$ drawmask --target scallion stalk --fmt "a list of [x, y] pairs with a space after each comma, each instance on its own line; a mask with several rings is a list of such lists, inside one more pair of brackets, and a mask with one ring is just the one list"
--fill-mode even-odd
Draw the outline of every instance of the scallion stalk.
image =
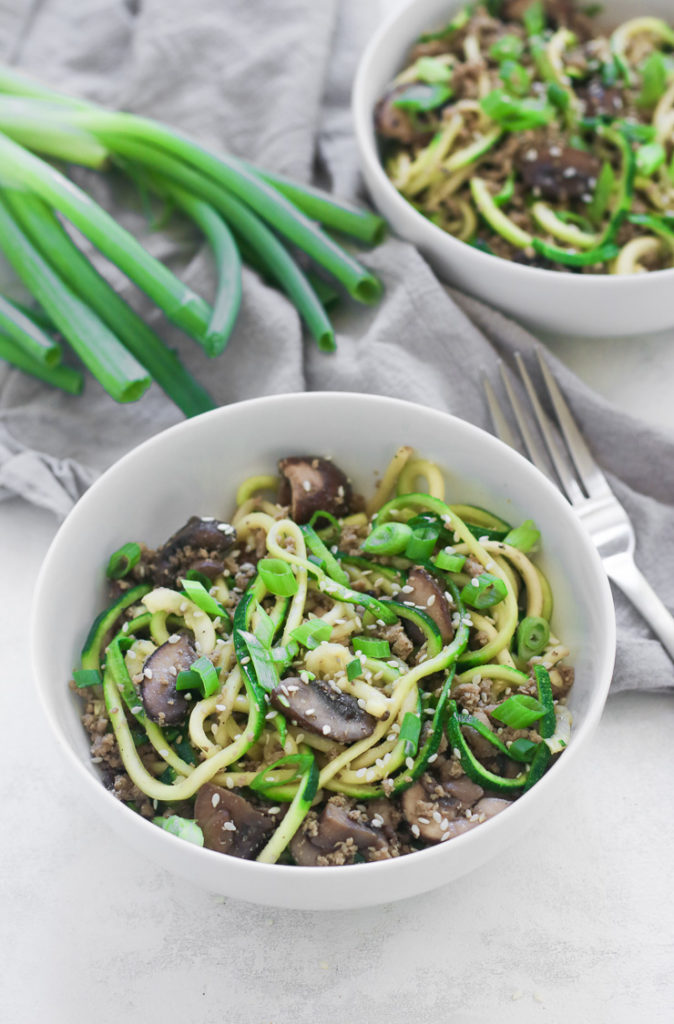
[[61, 361], [61, 347], [25, 314], [8, 300], [0, 295], [0, 331], [7, 335], [26, 355], [48, 367], [53, 367]]
[[140, 364], [121, 344], [108, 328], [53, 270], [36, 249], [14, 219], [7, 204], [10, 195], [7, 190], [0, 202], [0, 244], [7, 258], [22, 281], [45, 309], [93, 375], [117, 402], [136, 401], [150, 385], [150, 378]]
[[84, 385], [84, 376], [78, 369], [62, 364], [51, 367], [29, 356], [8, 337], [0, 333], [0, 358], [26, 373], [50, 385], [58, 388], [72, 395], [80, 395]]
[[117, 293], [98, 272], [70, 237], [48, 206], [37, 197], [25, 192], [14, 192], [12, 196], [12, 209], [34, 243], [66, 282], [110, 328], [123, 344], [145, 367], [159, 386], [188, 418], [215, 408], [215, 403], [207, 392], [185, 369], [175, 353], [169, 349], [142, 319]]

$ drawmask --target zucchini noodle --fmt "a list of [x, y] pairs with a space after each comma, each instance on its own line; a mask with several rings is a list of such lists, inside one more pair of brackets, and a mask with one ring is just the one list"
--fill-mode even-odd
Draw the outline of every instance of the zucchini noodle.
[[[271, 862], [345, 863], [357, 855], [360, 832], [349, 837], [349, 823], [357, 820], [371, 840], [363, 859], [383, 849], [381, 808], [388, 802], [398, 826], [387, 855], [401, 855], [438, 839], [423, 834], [431, 819], [415, 816], [414, 799], [434, 803], [444, 784], [435, 769], [452, 761], [447, 779], [467, 775], [516, 799], [534, 767], [529, 750], [549, 759], [566, 745], [570, 725], [566, 708], [557, 722], [551, 685], [536, 674], [552, 668], [555, 693], [566, 694], [570, 671], [560, 664], [569, 652], [549, 628], [553, 595], [536, 561], [515, 545], [522, 534], [493, 512], [463, 503], [447, 504], [445, 476], [438, 466], [404, 446], [396, 450], [363, 514], [346, 506], [338, 518], [329, 503], [308, 522], [290, 518], [279, 505], [266, 500], [264, 511], [250, 505], [277, 480], [269, 474], [242, 482], [231, 525], [210, 525], [223, 570], [214, 565], [212, 586], [183, 581], [184, 566], [171, 538], [176, 568], [172, 585], [152, 583], [153, 564], [162, 564], [161, 553], [148, 552], [120, 586], [132, 586], [134, 573], [148, 579], [139, 606], [124, 596], [104, 614], [113, 631], [102, 675], [102, 699], [123, 771], [114, 785], [129, 805], [161, 825], [168, 818], [187, 821], [210, 848]], [[534, 738], [523, 751], [517, 772], [501, 777], [499, 763], [478, 767], [462, 752], [459, 715], [508, 706], [509, 695], [522, 693], [540, 703], [541, 724], [525, 708]], [[95, 626], [82, 653], [92, 709], [102, 710], [96, 678], [102, 635]], [[522, 739], [519, 704], [494, 732], [479, 722], [502, 759], [509, 730]], [[348, 830], [331, 844], [319, 837], [328, 810]], [[353, 522], [368, 524], [358, 548], [349, 531]], [[441, 742], [449, 726], [455, 730], [449, 748]], [[266, 555], [259, 561], [260, 530], [265, 539]], [[324, 845], [306, 852], [315, 835]], [[246, 567], [247, 587], [235, 583]], [[102, 730], [95, 720], [93, 750]]]

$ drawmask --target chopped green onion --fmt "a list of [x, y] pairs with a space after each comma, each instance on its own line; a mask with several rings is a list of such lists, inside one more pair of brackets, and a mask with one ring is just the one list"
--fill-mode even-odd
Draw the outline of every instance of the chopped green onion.
[[126, 576], [130, 571], [139, 561], [141, 557], [141, 550], [140, 545], [134, 542], [130, 542], [125, 544], [114, 552], [111, 556], [106, 571], [107, 577], [111, 579], [120, 579]]
[[504, 581], [490, 573], [484, 572], [471, 580], [471, 582], [463, 587], [460, 594], [461, 600], [469, 606], [479, 610], [491, 607], [504, 600], [508, 592], [507, 586]]
[[359, 636], [353, 638], [352, 643], [354, 652], [358, 653], [370, 658], [386, 658], [391, 656], [390, 644], [387, 640]]
[[244, 642], [254, 669], [257, 682], [262, 689], [268, 692], [275, 688], [278, 684], [279, 680], [277, 665], [270, 647], [264, 644], [256, 635], [245, 630], [235, 630], [235, 636], [238, 635]]
[[278, 558], [263, 558], [257, 564], [257, 570], [268, 591], [273, 594], [283, 596], [291, 596], [298, 592], [298, 583], [290, 564]]
[[202, 847], [204, 846], [204, 836], [202, 830], [195, 820], [183, 818], [177, 815], [172, 815], [168, 817], [154, 817], [152, 822], [170, 833], [182, 839]]
[[419, 716], [413, 712], [407, 712], [404, 716], [398, 739], [405, 744], [405, 756], [416, 756], [421, 730], [421, 720]]
[[292, 630], [290, 634], [294, 639], [307, 648], [312, 650], [319, 646], [319, 644], [330, 639], [332, 631], [332, 626], [328, 623], [320, 619], [314, 619], [306, 622]]
[[517, 630], [517, 656], [524, 661], [528, 661], [533, 657], [539, 655], [544, 649], [549, 640], [550, 630], [547, 620], [541, 617], [526, 616], [520, 623]]
[[461, 571], [466, 561], [466, 556], [453, 554], [443, 550], [438, 553], [433, 560], [433, 564], [439, 569], [446, 572], [452, 572], [457, 573]]
[[535, 0], [524, 12], [522, 16], [522, 20], [529, 36], [537, 36], [542, 34], [545, 28], [546, 22], [544, 9], [541, 0]]
[[531, 762], [539, 745], [531, 740], [522, 737], [513, 741], [508, 748], [508, 754], [515, 760], [522, 762]]
[[532, 520], [527, 520], [520, 526], [515, 528], [508, 533], [504, 539], [504, 543], [516, 548], [525, 553], [529, 552], [540, 540], [540, 531], [537, 530]]
[[397, 522], [388, 522], [375, 527], [361, 545], [362, 550], [370, 554], [391, 555], [401, 554], [406, 548], [408, 543], [412, 536], [412, 530], [409, 525]]
[[344, 585], [349, 584], [349, 576], [342, 568], [337, 560], [312, 527], [307, 524], [300, 527], [304, 537], [307, 548], [315, 558], [317, 563], [330, 578]]
[[414, 73], [417, 80], [429, 84], [434, 84], [438, 83], [445, 84], [451, 80], [452, 74], [452, 70], [446, 63], [433, 57], [427, 56], [422, 56], [416, 62], [414, 66]]
[[352, 681], [361, 675], [363, 670], [361, 659], [355, 658], [346, 665], [347, 680]]
[[650, 177], [665, 163], [667, 155], [664, 146], [658, 142], [654, 142], [643, 145], [637, 149], [635, 156], [637, 172], [646, 177]]
[[544, 713], [542, 718], [538, 727], [538, 731], [542, 738], [546, 739], [550, 737], [554, 734], [556, 727], [556, 717], [549, 673], [543, 665], [538, 664], [534, 666], [534, 676], [536, 681], [539, 700], [543, 707]]
[[264, 609], [260, 603], [258, 602], [255, 608], [255, 634], [262, 644], [268, 648], [270, 647], [276, 630], [276, 626], [270, 615]]
[[664, 94], [667, 88], [667, 68], [663, 54], [655, 49], [646, 60], [641, 70], [642, 82], [641, 90], [636, 100], [637, 106], [644, 109], [654, 107]]
[[531, 84], [531, 75], [521, 63], [511, 60], [506, 60], [500, 65], [499, 72], [499, 76], [509, 93], [518, 97], [524, 97], [528, 94]]
[[203, 656], [192, 663], [189, 669], [178, 673], [175, 684], [176, 690], [185, 690], [198, 689], [204, 697], [209, 697], [219, 689], [220, 683], [218, 673], [213, 664], [207, 657]]
[[102, 685], [102, 675], [100, 671], [95, 669], [79, 669], [72, 672], [73, 679], [77, 688], [80, 689], [95, 685]]
[[437, 526], [432, 524], [413, 527], [412, 531], [404, 552], [405, 557], [413, 561], [423, 561], [429, 558], [433, 551], [438, 539], [440, 531]]
[[569, 107], [571, 96], [568, 90], [556, 82], [550, 82], [547, 86], [547, 97], [550, 103], [561, 111], [566, 111]]
[[433, 84], [423, 83], [411, 84], [398, 94], [392, 102], [394, 107], [415, 113], [422, 113], [431, 111], [441, 106], [449, 100], [453, 94], [452, 89], [447, 85], [437, 82]]
[[541, 718], [544, 713], [544, 708], [541, 702], [535, 698], [524, 694], [515, 694], [494, 708], [490, 713], [492, 717], [511, 728], [518, 729], [525, 729]]
[[481, 108], [488, 116], [506, 130], [511, 131], [527, 130], [548, 124], [554, 117], [554, 109], [544, 102], [533, 98], [515, 99], [502, 89], [494, 89], [480, 101]]
[[213, 584], [212, 583], [208, 576], [194, 569], [188, 569], [183, 578], [189, 580], [199, 582], [208, 592]]
[[517, 60], [522, 54], [524, 50], [524, 44], [520, 38], [513, 34], [506, 34], [497, 40], [489, 49], [489, 55], [498, 62], [510, 59]]
[[212, 596], [200, 582], [183, 577], [182, 581], [183, 593], [195, 604], [203, 611], [210, 616], [223, 618], [226, 622], [229, 621], [229, 616], [223, 605]]
[[588, 217], [594, 226], [598, 226], [601, 222], [609, 205], [615, 184], [615, 173], [611, 164], [609, 161], [604, 161], [600, 172], [597, 179], [597, 182], [592, 200], [587, 209]]

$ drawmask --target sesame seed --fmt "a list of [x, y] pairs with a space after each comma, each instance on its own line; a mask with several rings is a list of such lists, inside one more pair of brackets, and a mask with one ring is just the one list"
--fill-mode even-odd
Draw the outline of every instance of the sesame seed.
[[302, 485], [303, 489], [308, 492], [311, 490], [311, 484], [309, 480], [303, 480]]
[[322, 727], [322, 733], [325, 735], [329, 735], [331, 731], [331, 727], [327, 724]]
[[275, 806], [268, 808], [268, 813], [272, 814], [276, 814], [280, 812], [280, 807], [278, 806]]
[[236, 831], [236, 826], [234, 822], [232, 821], [225, 821], [223, 825], [223, 829], [229, 831]]
[[405, 763], [406, 767], [410, 770], [412, 770], [414, 766], [414, 761], [411, 757], [407, 757], [405, 761]]
[[411, 825], [411, 829], [410, 829], [412, 833], [415, 838], [419, 838], [420, 834], [420, 830], [417, 824], [415, 823]]
[[211, 803], [213, 807], [213, 808], [217, 807], [220, 802], [220, 794], [218, 793], [214, 793], [211, 798]]
[[152, 679], [153, 673], [151, 669], [147, 668], [145, 668], [143, 672], [144, 677], [147, 679]]
[[436, 598], [436, 594], [431, 594], [428, 599], [426, 603], [427, 607], [431, 607], [435, 602]]

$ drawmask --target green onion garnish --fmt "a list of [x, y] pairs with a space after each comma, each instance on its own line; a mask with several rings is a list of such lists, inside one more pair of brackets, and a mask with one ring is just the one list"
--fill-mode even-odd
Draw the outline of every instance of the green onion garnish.
[[568, 108], [570, 103], [570, 92], [556, 82], [548, 83], [546, 91], [549, 102], [560, 110], [565, 112]]
[[401, 554], [405, 549], [412, 535], [412, 529], [406, 523], [388, 522], [375, 527], [361, 545], [363, 551], [370, 554], [391, 555]]
[[290, 564], [278, 558], [263, 558], [256, 564], [259, 574], [269, 592], [281, 596], [292, 596], [298, 591], [298, 583]]
[[95, 669], [78, 669], [73, 672], [73, 679], [77, 688], [85, 688], [90, 686], [102, 684], [102, 675], [100, 671]]
[[547, 739], [554, 734], [556, 727], [556, 717], [549, 673], [543, 665], [538, 664], [534, 666], [534, 676], [536, 681], [539, 700], [543, 706], [544, 714], [538, 727], [538, 731], [543, 739]]
[[419, 740], [421, 729], [421, 720], [418, 715], [413, 712], [407, 712], [404, 717], [399, 735], [399, 740], [405, 743], [405, 756], [413, 756], [417, 753]]
[[405, 557], [413, 561], [422, 561], [428, 559], [432, 553], [439, 537], [440, 530], [435, 524], [417, 526], [413, 528], [404, 552]]
[[447, 102], [453, 94], [452, 88], [443, 83], [414, 83], [396, 95], [392, 106], [415, 113], [423, 113], [433, 110]]
[[540, 701], [533, 697], [523, 694], [516, 694], [509, 697], [490, 712], [491, 716], [509, 727], [516, 729], [523, 729], [527, 728], [542, 717], [545, 709]]
[[604, 161], [597, 182], [592, 200], [587, 209], [587, 213], [590, 220], [594, 226], [598, 226], [601, 222], [609, 205], [615, 184], [615, 173], [612, 166], [609, 161]]
[[427, 56], [422, 56], [416, 62], [414, 66], [415, 75], [417, 80], [429, 84], [434, 84], [439, 83], [446, 84], [451, 80], [452, 74], [452, 70], [446, 63], [433, 57]]
[[479, 610], [491, 607], [502, 601], [507, 595], [507, 587], [504, 581], [490, 573], [485, 572], [473, 578], [470, 583], [465, 585], [462, 589], [460, 595], [462, 601], [469, 606]]
[[292, 630], [290, 635], [297, 641], [310, 650], [318, 647], [321, 642], [329, 640], [332, 632], [332, 626], [320, 619], [314, 619], [306, 622]]
[[466, 556], [454, 554], [443, 550], [436, 555], [433, 560], [433, 564], [439, 569], [443, 571], [457, 573], [461, 571], [466, 561]]
[[536, 752], [538, 744], [523, 737], [513, 741], [508, 748], [508, 755], [515, 760], [522, 762], [531, 762]]
[[[263, 643], [260, 638], [253, 633], [239, 629], [238, 634], [243, 640], [253, 667], [257, 681], [264, 691], [270, 691], [279, 684], [279, 675], [277, 663], [270, 647]], [[235, 638], [238, 631], [235, 630]]]
[[517, 656], [527, 662], [533, 657], [538, 655], [542, 652], [549, 640], [550, 632], [548, 621], [541, 617], [525, 617], [520, 623], [517, 630]]
[[343, 585], [348, 585], [349, 581], [348, 575], [343, 569], [333, 554], [327, 547], [312, 527], [308, 525], [300, 526], [309, 553], [329, 577]]
[[198, 689], [204, 697], [209, 697], [218, 690], [220, 684], [218, 673], [211, 661], [203, 656], [194, 661], [188, 670], [178, 672], [175, 685], [176, 690], [187, 690]]
[[636, 100], [637, 105], [642, 108], [650, 108], [655, 106], [667, 89], [667, 66], [663, 55], [659, 50], [655, 50], [647, 58], [641, 70], [642, 78], [642, 85], [641, 90]]
[[195, 604], [203, 611], [210, 616], [223, 618], [227, 623], [229, 620], [229, 616], [223, 605], [212, 596], [200, 582], [183, 577], [182, 581], [183, 593]]
[[546, 21], [544, 9], [541, 0], [535, 0], [524, 12], [522, 16], [522, 20], [529, 36], [537, 36], [542, 34], [545, 28]]
[[496, 41], [489, 49], [489, 54], [495, 61], [499, 62], [509, 59], [516, 60], [521, 56], [524, 50], [524, 44], [520, 38], [513, 34], [506, 34]]
[[505, 60], [500, 66], [499, 71], [499, 75], [509, 93], [518, 97], [524, 97], [528, 94], [531, 84], [531, 76], [525, 67], [519, 62], [512, 60]]
[[354, 652], [362, 654], [366, 657], [375, 658], [386, 658], [391, 656], [390, 645], [388, 641], [380, 639], [359, 636], [353, 638], [352, 644]]
[[202, 830], [195, 820], [183, 818], [177, 815], [172, 815], [168, 817], [154, 817], [152, 822], [170, 833], [182, 839], [202, 847], [204, 846], [204, 838]]
[[111, 556], [106, 571], [107, 577], [111, 579], [119, 579], [125, 577], [135, 565], [139, 562], [141, 555], [141, 550], [140, 545], [134, 542], [130, 542], [125, 544], [114, 552]]
[[510, 131], [518, 131], [531, 129], [548, 124], [554, 117], [554, 109], [546, 103], [532, 98], [517, 99], [508, 94], [504, 89], [494, 89], [480, 101], [480, 106], [487, 115], [504, 129]]
[[520, 526], [515, 528], [508, 533], [504, 539], [504, 543], [516, 548], [525, 553], [529, 552], [540, 540], [540, 533], [536, 528], [532, 520], [527, 520]]
[[640, 146], [636, 152], [635, 157], [637, 172], [644, 177], [650, 177], [665, 163], [667, 156], [664, 146], [658, 142], [653, 142]]
[[362, 664], [361, 659], [355, 658], [346, 665], [347, 680], [352, 681], [357, 678], [362, 674]]

